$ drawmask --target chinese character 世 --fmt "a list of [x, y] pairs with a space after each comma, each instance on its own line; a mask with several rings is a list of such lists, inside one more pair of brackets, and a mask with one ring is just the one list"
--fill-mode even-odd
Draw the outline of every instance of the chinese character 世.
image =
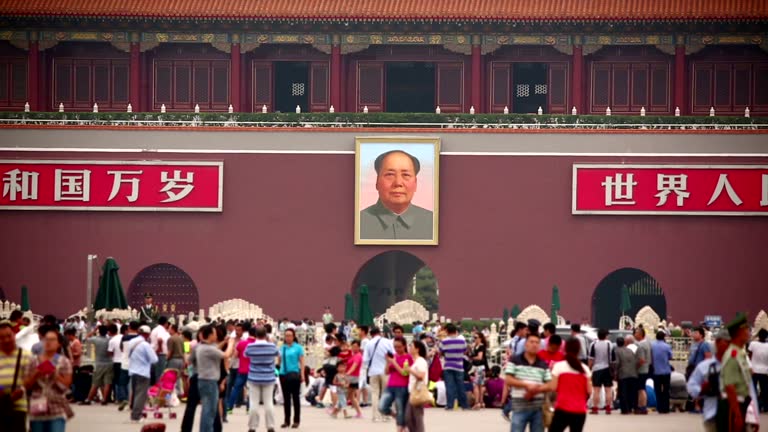
[[17, 193], [20, 193], [22, 201], [30, 199], [35, 200], [38, 198], [38, 179], [39, 173], [37, 172], [20, 171], [19, 168], [11, 171], [6, 172], [3, 181], [3, 197], [9, 196], [9, 201], [16, 201], [17, 197]]
[[55, 174], [54, 197], [55, 201], [81, 201], [88, 202], [90, 198], [90, 170], [68, 170], [56, 169]]
[[136, 178], [126, 179], [121, 178], [124, 175], [141, 175], [143, 171], [108, 171], [108, 174], [114, 175], [113, 185], [108, 201], [112, 201], [117, 195], [120, 189], [121, 183], [129, 183], [131, 186], [131, 194], [127, 198], [127, 202], [134, 202], [138, 199], [139, 193], [139, 183], [140, 179]]
[[728, 180], [728, 174], [720, 174], [718, 182], [715, 190], [707, 205], [708, 206], [717, 200], [722, 193], [724, 188], [725, 189], [731, 201], [737, 206], [741, 205], [743, 202], [737, 194], [733, 188]]
[[[173, 177], [169, 178], [168, 172], [161, 172], [161, 182], [166, 183], [160, 191], [167, 194], [169, 197], [162, 201], [163, 203], [176, 202], [186, 197], [194, 189], [193, 180], [194, 172], [188, 172], [184, 178], [181, 177], [181, 170], [173, 170]], [[174, 192], [173, 189], [180, 189], [179, 193]]]
[[630, 173], [626, 175], [626, 179], [624, 182], [622, 173], [618, 173], [613, 177], [607, 176], [601, 184], [605, 189], [605, 206], [620, 205], [633, 205], [636, 203], [633, 199], [633, 187], [637, 185], [637, 182], [633, 181], [634, 174]]
[[690, 197], [690, 192], [687, 192], [687, 174], [673, 175], [657, 174], [657, 190], [660, 192], [654, 196], [660, 199], [656, 207], [666, 204], [669, 193], [675, 193], [677, 198], [677, 206], [682, 208], [684, 199]]

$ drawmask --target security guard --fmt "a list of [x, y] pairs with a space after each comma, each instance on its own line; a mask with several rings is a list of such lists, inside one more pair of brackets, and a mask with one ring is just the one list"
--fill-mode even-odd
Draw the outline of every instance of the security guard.
[[748, 322], [746, 314], [740, 313], [726, 326], [731, 337], [731, 343], [723, 356], [720, 379], [721, 399], [719, 403], [717, 415], [717, 431], [722, 432], [742, 432], [746, 430], [745, 420], [747, 408], [751, 404], [750, 388], [752, 381], [751, 371], [748, 362], [745, 347], [750, 337]]
[[158, 315], [157, 307], [153, 303], [153, 298], [151, 293], [148, 292], [144, 294], [145, 303], [140, 309], [139, 320], [147, 323], [154, 326]]

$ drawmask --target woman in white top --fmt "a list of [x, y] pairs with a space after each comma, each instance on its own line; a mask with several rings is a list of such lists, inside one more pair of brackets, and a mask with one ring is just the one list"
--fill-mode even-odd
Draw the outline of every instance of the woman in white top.
[[[413, 360], [413, 364], [409, 368], [409, 382], [408, 386], [409, 394], [413, 393], [417, 386], [423, 386], [428, 387], [428, 367], [426, 359], [427, 352], [426, 347], [421, 341], [414, 340], [411, 345], [409, 350]], [[409, 432], [425, 432], [424, 419], [424, 406], [415, 406], [408, 403], [406, 411], [406, 424]]]

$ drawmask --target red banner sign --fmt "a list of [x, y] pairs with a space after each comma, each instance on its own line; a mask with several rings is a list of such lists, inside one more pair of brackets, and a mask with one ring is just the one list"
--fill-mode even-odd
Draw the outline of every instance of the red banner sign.
[[575, 164], [573, 170], [572, 214], [653, 215], [664, 214], [675, 215], [759, 215], [768, 216], [768, 165], [631, 165]]
[[1, 210], [69, 210], [92, 211], [162, 211], [221, 212], [223, 195], [223, 162], [119, 161], [33, 160], [0, 160], [0, 178], [2, 182]]

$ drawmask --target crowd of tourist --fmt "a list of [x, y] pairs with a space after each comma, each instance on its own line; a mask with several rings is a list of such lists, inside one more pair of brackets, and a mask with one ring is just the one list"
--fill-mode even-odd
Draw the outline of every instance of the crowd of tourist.
[[[705, 328], [694, 328], [686, 371], [673, 370], [672, 351], [664, 331], [652, 333], [641, 327], [612, 341], [608, 330], [598, 330], [594, 341], [575, 323], [566, 336], [551, 323], [517, 322], [502, 348], [501, 360], [494, 361], [487, 331], [474, 330], [468, 339], [454, 323], [416, 323], [408, 336], [402, 326], [387, 322], [381, 329], [343, 321], [338, 327], [326, 309], [321, 364], [310, 369], [307, 350], [297, 338], [297, 329], [311, 328], [307, 321], [281, 320], [275, 327], [263, 321], [212, 321], [193, 330], [159, 316], [153, 321], [99, 322], [92, 326], [77, 318], [62, 322], [49, 315], [34, 325], [15, 312], [9, 321], [0, 322], [0, 415], [13, 431], [62, 431], [74, 413], [70, 404], [115, 404], [118, 411], [128, 410], [125, 421], [140, 423], [153, 413], [147, 406], [185, 404], [180, 431], [192, 432], [197, 405], [201, 405], [200, 432], [221, 431], [233, 410], [247, 409], [249, 431], [256, 431], [262, 423], [269, 432], [277, 428], [275, 401], [283, 404], [282, 428], [300, 428], [302, 410], [310, 406], [326, 409], [331, 418], [364, 418], [362, 407], [373, 406], [370, 421], [393, 421], [397, 432], [424, 432], [425, 407], [442, 407], [448, 411], [498, 408], [513, 432], [583, 431], [589, 415], [611, 415], [616, 408], [623, 415], [647, 415], [651, 406], [662, 416], [676, 407], [702, 414], [704, 431], [753, 431], [768, 406], [768, 331], [761, 329], [753, 342], [744, 317], [737, 318], [707, 343]], [[84, 362], [84, 345], [92, 351], [92, 361]], [[28, 350], [16, 344], [34, 339]], [[164, 388], [170, 370], [170, 388]]]

